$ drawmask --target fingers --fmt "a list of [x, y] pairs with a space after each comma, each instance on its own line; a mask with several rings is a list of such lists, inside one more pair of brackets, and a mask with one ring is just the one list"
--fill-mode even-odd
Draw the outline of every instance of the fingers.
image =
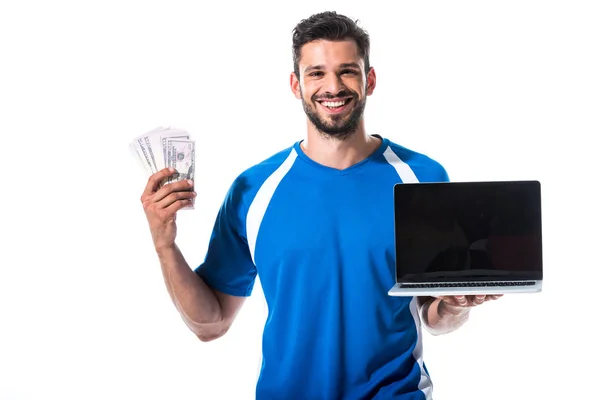
[[462, 295], [455, 295], [453, 296], [441, 296], [442, 300], [448, 304], [453, 306], [457, 306], [464, 307], [469, 306], [469, 301], [468, 296]]
[[161, 182], [168, 177], [174, 174], [175, 170], [172, 168], [165, 168], [150, 176], [144, 191], [142, 195], [142, 203], [145, 198], [153, 194], [158, 188]]
[[453, 296], [455, 301], [456, 305], [463, 307], [464, 307], [468, 306], [468, 302], [466, 296], [462, 295], [458, 295], [460, 296]]
[[502, 295], [502, 294], [491, 295], [477, 294], [479, 295], [469, 296], [469, 302], [471, 306], [475, 306], [480, 305], [487, 301], [495, 300], [503, 296]]
[[179, 208], [190, 204], [195, 196], [196, 198], [196, 193], [192, 191], [177, 191], [169, 194], [161, 200], [156, 204], [157, 208], [160, 209], [170, 208], [174, 203], [179, 203], [183, 205]]
[[448, 305], [456, 307], [471, 307], [480, 305], [487, 301], [495, 300], [503, 296], [501, 295], [503, 294], [491, 295], [477, 294], [479, 295], [465, 295], [443, 296], [438, 297]]
[[193, 204], [193, 199], [197, 196], [193, 189], [194, 183], [190, 180], [179, 181], [160, 186], [161, 182], [163, 182], [170, 176], [175, 174], [175, 170], [171, 168], [166, 168], [149, 177], [147, 185], [141, 198], [141, 200], [147, 213], [155, 214], [160, 210], [168, 211], [166, 215], [170, 215], [175, 212], [184, 207]]
[[454, 296], [441, 296], [439, 297], [444, 304], [446, 306], [447, 306], [451, 308], [461, 308], [468, 307], [469, 305], [466, 296], [462, 295], [458, 295]]
[[496, 300], [504, 295], [500, 294], [495, 294], [493, 295], [476, 295], [474, 298], [473, 302], [477, 304], [481, 304], [484, 302], [492, 300]]
[[[170, 216], [170, 214], [174, 214], [182, 208], [193, 204], [193, 198], [182, 198], [184, 199], [179, 199], [170, 204], [167, 208], [166, 206], [166, 211]], [[194, 192], [194, 196], [195, 198], [195, 194]]]
[[468, 307], [465, 296], [440, 296], [441, 301], [438, 306], [438, 312], [440, 316], [448, 315], [452, 315], [457, 316], [463, 314], [467, 311]]
[[[175, 182], [165, 185], [157, 191], [154, 195], [153, 202], [160, 202], [173, 194], [174, 192], [178, 192], [182, 191], [188, 193], [192, 193], [193, 183], [190, 179], [182, 181]], [[172, 201], [163, 206], [165, 207], [172, 203]]]

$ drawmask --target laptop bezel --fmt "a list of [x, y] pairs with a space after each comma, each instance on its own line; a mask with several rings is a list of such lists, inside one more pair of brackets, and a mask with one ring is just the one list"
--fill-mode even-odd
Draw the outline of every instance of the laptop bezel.
[[[423, 182], [399, 183], [395, 184], [393, 189], [394, 223], [395, 279], [396, 283], [441, 283], [464, 282], [507, 282], [530, 281], [542, 282], [543, 278], [542, 224], [541, 195], [541, 183], [537, 180], [513, 180], [493, 181], [490, 180], [486, 181], [463, 181], [441, 182]], [[456, 274], [457, 276], [451, 277], [452, 273], [447, 271], [441, 272], [401, 275], [401, 269], [399, 264], [398, 249], [398, 228], [399, 224], [397, 210], [398, 210], [397, 199], [401, 192], [408, 190], [413, 190], [408, 186], [416, 186], [418, 185], [429, 185], [433, 186], [444, 185], [460, 185], [467, 188], [471, 186], [500, 185], [525, 185], [530, 186], [535, 192], [537, 206], [539, 210], [539, 218], [536, 222], [539, 229], [539, 236], [538, 257], [540, 264], [538, 270], [534, 270], [510, 273], [506, 272], [500, 276], [474, 276], [471, 274]]]

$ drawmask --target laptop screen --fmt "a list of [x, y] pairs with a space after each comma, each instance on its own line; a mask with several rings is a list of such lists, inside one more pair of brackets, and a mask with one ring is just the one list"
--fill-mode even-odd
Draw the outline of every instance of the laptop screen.
[[394, 185], [396, 265], [396, 280], [406, 282], [449, 282], [466, 280], [471, 281], [536, 280], [542, 279], [541, 184], [537, 181], [523, 181], [509, 182], [494, 182], [410, 183]]

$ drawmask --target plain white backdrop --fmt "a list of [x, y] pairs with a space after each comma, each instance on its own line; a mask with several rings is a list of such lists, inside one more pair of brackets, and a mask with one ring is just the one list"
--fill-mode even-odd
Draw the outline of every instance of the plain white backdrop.
[[494, 399], [599, 398], [595, 368], [600, 354], [594, 329], [597, 322], [599, 196], [597, 150], [592, 144], [600, 132], [600, 14], [595, 1], [393, 1], [267, 2], [123, 1], [7, 1], [0, 4], [0, 129], [2, 133], [0, 165], [2, 170], [0, 264], [0, 400], [192, 399], [252, 399], [258, 371], [265, 309], [259, 285], [225, 338], [203, 344], [186, 328], [167, 295], [139, 199], [147, 179], [128, 151], [127, 144], [134, 137], [161, 125], [187, 129], [197, 141], [196, 210], [180, 212], [178, 242], [192, 268], [202, 261], [217, 210], [232, 180], [244, 169], [304, 137], [305, 121], [301, 106], [288, 89], [292, 67], [291, 32], [297, 22], [315, 12], [332, 9], [356, 19], [372, 36], [371, 60], [378, 77], [376, 92], [367, 101], [366, 118], [368, 133], [377, 133], [441, 161], [453, 180], [539, 179], [542, 183], [545, 284], [541, 294], [508, 296], [473, 310], [470, 322], [458, 331], [442, 337], [425, 336], [424, 358], [433, 379], [435, 399]]

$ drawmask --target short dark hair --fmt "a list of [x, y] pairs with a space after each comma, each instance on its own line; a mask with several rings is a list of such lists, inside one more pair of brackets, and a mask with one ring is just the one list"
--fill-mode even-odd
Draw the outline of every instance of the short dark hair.
[[368, 33], [358, 26], [358, 20], [354, 21], [347, 17], [333, 11], [329, 11], [312, 15], [308, 18], [300, 21], [293, 30], [293, 50], [294, 72], [299, 79], [299, 63], [302, 46], [312, 41], [321, 39], [335, 41], [347, 40], [350, 39], [355, 41], [359, 51], [359, 55], [363, 58], [365, 66], [365, 72], [369, 71], [370, 66], [369, 62], [370, 40]]

